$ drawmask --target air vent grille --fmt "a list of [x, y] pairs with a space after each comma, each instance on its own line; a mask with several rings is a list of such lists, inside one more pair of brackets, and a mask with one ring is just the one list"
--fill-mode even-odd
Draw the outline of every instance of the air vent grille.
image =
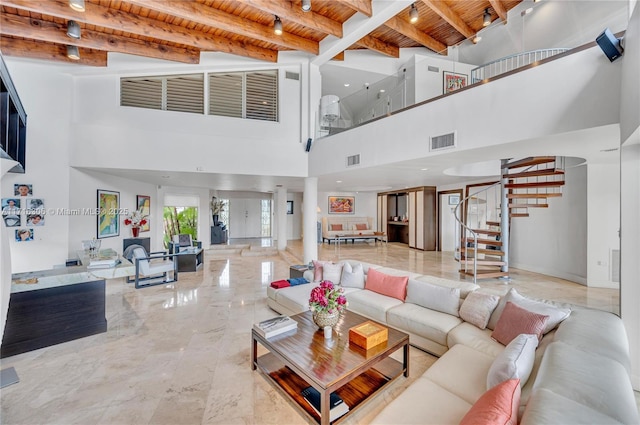
[[456, 133], [452, 132], [444, 135], [434, 136], [430, 138], [430, 151], [434, 151], [444, 149], [448, 149], [456, 147]]
[[297, 73], [286, 71], [285, 73], [285, 77], [286, 79], [297, 80], [297, 82], [300, 78], [300, 75]]
[[360, 165], [360, 154], [356, 154], [356, 155], [347, 156], [346, 161], [347, 168], [348, 167]]
[[439, 68], [435, 66], [428, 66], [428, 68], [427, 68], [429, 72], [432, 72], [439, 73]]

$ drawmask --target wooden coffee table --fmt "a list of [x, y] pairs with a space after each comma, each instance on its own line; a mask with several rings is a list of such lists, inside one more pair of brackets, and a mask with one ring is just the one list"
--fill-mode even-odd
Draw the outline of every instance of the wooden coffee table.
[[[329, 424], [329, 395], [335, 391], [349, 407], [349, 412], [333, 422], [338, 423], [384, 388], [396, 378], [403, 374], [407, 378], [409, 374], [409, 335], [388, 327], [388, 341], [368, 350], [349, 343], [348, 329], [369, 320], [355, 313], [347, 311], [334, 328], [332, 339], [325, 339], [323, 333], [312, 321], [312, 313], [308, 311], [291, 317], [298, 322], [298, 329], [267, 339], [252, 329], [252, 353], [251, 362], [252, 370], [258, 368], [287, 396], [306, 414], [322, 425]], [[320, 416], [306, 401], [301, 393], [308, 385], [316, 388], [321, 393], [321, 412]], [[388, 356], [402, 347], [404, 361], [400, 362]], [[258, 357], [258, 343], [265, 347], [269, 352]]]

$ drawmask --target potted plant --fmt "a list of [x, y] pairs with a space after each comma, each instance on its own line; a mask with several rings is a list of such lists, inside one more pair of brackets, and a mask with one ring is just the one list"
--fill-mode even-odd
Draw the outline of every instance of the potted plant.
[[338, 322], [340, 315], [346, 307], [347, 303], [346, 297], [343, 295], [344, 289], [335, 285], [331, 281], [323, 280], [317, 287], [313, 288], [310, 295], [309, 304], [310, 308], [313, 312], [313, 321], [321, 328], [328, 326], [334, 327]]
[[225, 206], [224, 201], [220, 200], [219, 200], [214, 196], [210, 202], [210, 206], [212, 214], [213, 222], [214, 226], [218, 225], [219, 218], [219, 214], [224, 211]]

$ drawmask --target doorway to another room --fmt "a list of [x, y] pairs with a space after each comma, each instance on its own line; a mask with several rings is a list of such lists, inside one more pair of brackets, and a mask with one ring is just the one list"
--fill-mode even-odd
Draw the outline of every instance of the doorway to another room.
[[438, 192], [438, 203], [439, 207], [438, 212], [438, 226], [439, 230], [438, 247], [438, 251], [451, 252], [455, 251], [456, 245], [455, 236], [456, 238], [456, 230], [455, 209], [461, 200], [463, 191], [462, 189], [457, 189]]
[[199, 198], [196, 196], [188, 196], [172, 195], [165, 197], [165, 204], [163, 210], [163, 244], [166, 250], [169, 246], [169, 243], [175, 235], [184, 234], [190, 234], [193, 241], [198, 240], [198, 226], [199, 210], [198, 212]]
[[269, 238], [272, 236], [271, 227], [271, 199], [235, 199], [231, 198], [229, 201], [229, 237], [235, 239], [258, 238]]

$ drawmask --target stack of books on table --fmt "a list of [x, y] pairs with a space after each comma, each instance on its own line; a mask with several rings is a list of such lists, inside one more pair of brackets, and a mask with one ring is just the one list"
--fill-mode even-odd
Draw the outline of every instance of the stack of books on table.
[[96, 259], [91, 259], [89, 265], [86, 267], [89, 269], [108, 268], [115, 267], [119, 262], [119, 260], [116, 256], [115, 258], [101, 259], [100, 258]]
[[[331, 423], [345, 414], [349, 411], [349, 407], [341, 398], [341, 397], [334, 392], [330, 396], [330, 403], [329, 401], [330, 409], [329, 419]], [[321, 397], [319, 392], [313, 387], [309, 386], [302, 391], [302, 394], [305, 399], [320, 416], [320, 411]]]
[[288, 331], [297, 329], [297, 321], [294, 320], [287, 316], [280, 316], [274, 318], [262, 321], [253, 325], [254, 329], [261, 335], [265, 338], [269, 338], [280, 334]]

